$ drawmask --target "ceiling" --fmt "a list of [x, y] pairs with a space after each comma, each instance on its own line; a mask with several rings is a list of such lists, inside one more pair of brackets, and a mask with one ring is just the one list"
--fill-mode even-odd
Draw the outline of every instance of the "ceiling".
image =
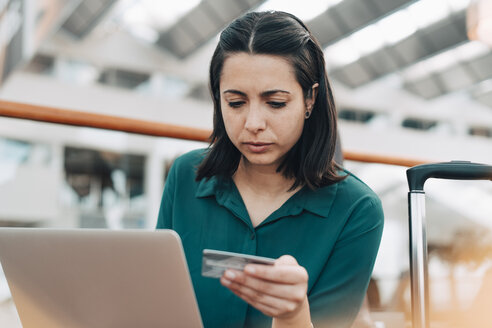
[[[421, 108], [408, 110], [392, 123], [404, 128], [423, 130], [438, 128], [440, 121], [462, 121], [460, 109], [445, 110], [456, 96], [460, 99], [460, 108], [466, 107], [469, 124], [460, 130], [468, 135], [492, 138], [492, 50], [487, 46], [467, 39], [466, 12], [470, 0], [309, 0], [302, 1], [272, 0], [185, 0], [178, 2], [143, 0], [81, 0], [72, 2], [69, 13], [60, 18], [59, 26], [42, 45], [25, 70], [39, 74], [70, 75], [72, 80], [114, 86], [137, 92], [147, 92], [151, 88], [156, 93], [196, 99], [209, 103], [207, 80], [207, 68], [220, 31], [237, 16], [252, 10], [283, 10], [291, 12], [305, 21], [325, 50], [328, 72], [337, 92], [341, 119], [366, 124], [378, 121], [378, 117], [399, 110], [394, 102], [381, 105], [381, 101], [373, 101], [392, 93], [398, 99], [413, 99]], [[352, 101], [364, 97], [364, 101]], [[408, 120], [417, 122], [408, 125]], [[430, 112], [431, 107], [439, 109]], [[427, 124], [429, 120], [437, 124]]]
[[[305, 21], [324, 48], [329, 76], [334, 87], [341, 122], [350, 122], [343, 126], [345, 132], [355, 130], [353, 123], [357, 124], [357, 132], [343, 136], [344, 145], [354, 150], [357, 145], [366, 152], [377, 152], [388, 140], [395, 139], [394, 154], [409, 158], [410, 148], [432, 143], [427, 133], [432, 133], [436, 143], [443, 143], [443, 148], [479, 149], [485, 154], [492, 145], [492, 52], [488, 46], [466, 39], [466, 10], [470, 0], [209, 0], [158, 1], [154, 0], [71, 0], [52, 33], [39, 47], [29, 63], [22, 68], [23, 72], [52, 77], [71, 84], [112, 87], [133, 94], [171, 99], [194, 99], [211, 108], [207, 84], [208, 65], [221, 30], [236, 17], [251, 10], [283, 10], [293, 13]], [[463, 194], [446, 195], [449, 204], [455, 204], [454, 212], [462, 213], [472, 199], [490, 200], [490, 187], [481, 195], [471, 194], [467, 203], [458, 208]], [[139, 103], [107, 88], [96, 94], [100, 103], [111, 104], [110, 96], [115, 95], [130, 108]], [[360, 174], [365, 180], [389, 181], [387, 167], [382, 174]], [[366, 129], [361, 139], [360, 126], [368, 127], [379, 138], [379, 131], [385, 132], [384, 139], [371, 139]], [[458, 136], [479, 140], [476, 148], [467, 143], [458, 143]], [[132, 109], [143, 117], [147, 110], [157, 110], [161, 104], [152, 107]], [[421, 133], [424, 140], [417, 144], [417, 134], [403, 135], [408, 130]], [[400, 140], [387, 135], [388, 131], [400, 133], [404, 138]], [[122, 107], [113, 107], [114, 114], [122, 114]], [[491, 208], [487, 205], [477, 207], [484, 213]], [[172, 107], [176, 116], [186, 111]], [[92, 101], [91, 106], [98, 110], [104, 105], [96, 106]], [[435, 153], [437, 149], [430, 149], [427, 154]], [[388, 193], [396, 194], [392, 188]]]

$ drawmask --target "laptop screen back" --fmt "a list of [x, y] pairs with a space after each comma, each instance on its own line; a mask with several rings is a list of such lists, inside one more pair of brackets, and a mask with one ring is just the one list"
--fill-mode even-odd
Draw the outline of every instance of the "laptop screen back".
[[203, 327], [179, 236], [172, 230], [147, 231], [123, 230], [119, 231], [83, 229], [64, 230], [59, 229], [0, 228], [0, 259], [23, 327], [156, 327]]

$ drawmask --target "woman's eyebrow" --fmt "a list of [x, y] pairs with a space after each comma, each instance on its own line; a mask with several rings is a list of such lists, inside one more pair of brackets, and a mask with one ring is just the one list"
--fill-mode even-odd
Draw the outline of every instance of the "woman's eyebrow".
[[[274, 90], [269, 90], [265, 91], [260, 94], [261, 97], [267, 97], [277, 93], [281, 93], [290, 94], [290, 92], [284, 90], [278, 89], [272, 89]], [[224, 94], [228, 93], [235, 94], [242, 96], [247, 97], [246, 93], [243, 92], [238, 90], [233, 89], [230, 89], [226, 90], [222, 93]]]
[[273, 89], [275, 90], [268, 90], [261, 93], [261, 97], [267, 97], [277, 93], [283, 93], [290, 94], [290, 92], [283, 90], [277, 89]]
[[246, 97], [247, 95], [245, 93], [238, 90], [230, 89], [223, 91], [223, 94], [230, 93], [240, 95]]

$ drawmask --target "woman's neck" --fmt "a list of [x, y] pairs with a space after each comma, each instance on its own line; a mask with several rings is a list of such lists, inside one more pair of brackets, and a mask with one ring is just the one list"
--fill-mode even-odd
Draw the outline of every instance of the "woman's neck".
[[289, 179], [282, 175], [282, 173], [276, 171], [276, 167], [272, 166], [251, 165], [242, 157], [235, 173], [233, 179], [236, 184], [247, 188], [258, 195], [271, 196], [276, 196], [288, 192], [294, 182], [294, 179]]

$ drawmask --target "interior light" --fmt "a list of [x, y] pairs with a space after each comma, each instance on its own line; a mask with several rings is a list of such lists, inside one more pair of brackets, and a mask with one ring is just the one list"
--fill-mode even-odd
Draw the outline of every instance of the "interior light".
[[335, 5], [339, 3], [344, 0], [303, 0], [301, 3], [297, 0], [268, 0], [257, 9], [259, 11], [265, 11], [269, 10], [284, 11], [292, 14], [304, 21], [308, 21], [324, 12], [330, 7]]
[[483, 42], [488, 45], [492, 47], [492, 1], [488, 0], [475, 0], [470, 3], [467, 12], [467, 28], [468, 36], [470, 40], [475, 40]]

